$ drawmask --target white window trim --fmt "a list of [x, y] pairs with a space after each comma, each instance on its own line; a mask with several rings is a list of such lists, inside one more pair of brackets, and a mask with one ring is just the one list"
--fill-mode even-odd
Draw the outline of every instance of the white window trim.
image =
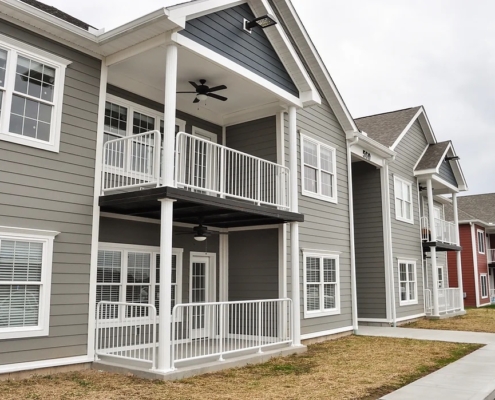
[[[480, 297], [483, 299], [485, 299], [489, 297], [489, 289], [488, 280], [488, 276], [485, 272], [484, 274], [480, 274]], [[486, 296], [483, 296], [483, 278], [485, 278], [485, 280]]]
[[[418, 304], [418, 297], [419, 299], [418, 292], [417, 271], [417, 267], [416, 260], [398, 259], [397, 266], [398, 288], [399, 302], [400, 306], [405, 306]], [[400, 291], [401, 286], [400, 271], [400, 264], [405, 263], [406, 265], [411, 264], [413, 265], [414, 274], [415, 292], [415, 299], [411, 300], [402, 300]], [[409, 289], [407, 284], [406, 289], [406, 294]], [[439, 281], [436, 278], [435, 281]], [[437, 276], [438, 278], [438, 271]], [[408, 278], [408, 273], [407, 276]]]
[[[118, 251], [122, 253], [121, 262], [121, 282], [117, 285], [120, 287], [119, 296], [119, 302], [125, 302], [125, 287], [127, 286], [127, 282], [124, 283], [122, 278], [127, 275], [127, 263], [125, 259], [126, 252], [136, 252], [149, 253], [151, 257], [150, 286], [150, 294], [148, 297], [148, 304], [153, 305], [155, 304], [156, 282], [156, 255], [160, 253], [160, 248], [152, 246], [131, 245], [126, 244], [99, 242], [98, 251]], [[172, 255], [176, 255], [176, 280], [176, 304], [182, 304], [182, 288], [183, 266], [183, 248], [172, 248]], [[117, 321], [118, 317], [112, 319], [108, 319], [105, 321]], [[106, 283], [98, 283], [97, 281], [96, 286], [103, 285]]]
[[[303, 298], [304, 318], [308, 319], [327, 316], [337, 315], [341, 314], [340, 284], [340, 259], [339, 255], [334, 252], [324, 252], [320, 251], [314, 252], [307, 252], [303, 251], [303, 274], [304, 278], [303, 287]], [[323, 311], [307, 311], [307, 285], [306, 258], [311, 257], [322, 259], [325, 258], [332, 259], [336, 260], [336, 281], [335, 308]]]
[[199, 135], [205, 136], [209, 138], [212, 143], [217, 143], [218, 141], [218, 136], [214, 133], [201, 128], [199, 128], [195, 126], [193, 126], [192, 129], [192, 135], [195, 136], [199, 137]]
[[[412, 192], [413, 184], [412, 182], [398, 176], [394, 176], [394, 200], [395, 212], [396, 220], [414, 225], [414, 209], [413, 196]], [[397, 200], [396, 191], [397, 181], [398, 181], [405, 184], [409, 186], [410, 190], [410, 194], [411, 214], [411, 218], [409, 219], [403, 217], [398, 214], [397, 204]]]
[[[71, 64], [71, 61], [65, 59], [24, 43], [0, 34], [0, 49], [8, 51], [7, 60], [5, 93], [0, 120], [0, 140], [58, 153], [60, 148], [61, 124], [62, 116], [63, 96], [65, 84], [65, 75], [66, 67]], [[10, 117], [10, 113], [12, 101], [12, 94], [14, 90], [15, 78], [17, 55], [21, 55], [49, 66], [55, 69], [55, 83], [53, 96], [53, 108], [50, 133], [50, 141], [46, 142], [41, 140], [9, 132]]]
[[[49, 335], [50, 303], [53, 256], [53, 246], [54, 238], [61, 232], [10, 227], [0, 226], [0, 240], [24, 240], [34, 242], [38, 242], [43, 244], [41, 283], [40, 284], [40, 297], [39, 306], [38, 325], [31, 327], [22, 327], [0, 328], [0, 340], [9, 339], [14, 339], [47, 336]], [[5, 284], [10, 284], [7, 280]], [[26, 282], [27, 286], [30, 283]]]
[[[326, 144], [300, 132], [300, 168], [301, 190], [302, 196], [310, 197], [336, 204], [338, 203], [338, 181], [336, 160], [337, 158], [337, 147]], [[309, 141], [318, 146], [318, 165], [317, 169], [320, 176], [321, 174], [321, 169], [320, 148], [324, 147], [333, 153], [333, 190], [334, 196], [332, 197], [321, 194], [321, 177], [319, 176], [317, 182], [317, 193], [309, 191], [304, 188], [304, 142], [305, 140]]]
[[[481, 254], [486, 254], [486, 243], [485, 234], [483, 230], [477, 229], [477, 241], [478, 253]], [[480, 235], [482, 239], [480, 241]], [[480, 247], [481, 244], [482, 250]]]

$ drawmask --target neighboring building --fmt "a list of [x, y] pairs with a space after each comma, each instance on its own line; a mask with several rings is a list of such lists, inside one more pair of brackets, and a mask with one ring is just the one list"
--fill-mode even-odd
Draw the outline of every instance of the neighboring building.
[[[1, 102], [0, 197], [0, 373], [68, 365], [85, 365], [99, 358], [99, 369], [109, 364], [166, 374], [175, 368], [199, 370], [202, 363], [249, 353], [255, 362], [259, 349], [274, 354], [295, 352], [304, 341], [357, 330], [353, 249], [349, 140], [361, 136], [289, 0], [194, 1], [158, 10], [110, 31], [99, 31], [76, 19], [36, 1], [1, 0], [0, 13], [0, 98]], [[249, 30], [244, 23], [268, 14], [276, 15], [279, 23], [264, 30], [255, 21]]]
[[455, 200], [457, 194], [468, 189], [451, 142], [437, 142], [423, 107], [417, 107], [355, 119], [356, 123], [367, 140], [372, 139], [381, 145], [381, 155], [359, 145], [366, 140], [359, 141], [352, 148], [353, 158], [352, 168], [358, 312], [359, 322], [366, 324], [395, 324], [426, 316], [437, 317], [464, 313], [461, 294], [456, 281], [447, 278], [447, 252], [460, 252], [455, 222], [445, 220], [440, 194], [451, 194]]
[[[462, 275], [465, 305], [471, 307], [477, 307], [489, 305], [495, 299], [495, 275], [494, 271], [495, 263], [495, 193], [487, 194], [464, 196], [458, 198], [459, 210], [459, 226], [461, 245], [463, 249], [461, 253]], [[457, 260], [449, 255], [449, 274], [452, 279], [457, 279]], [[445, 211], [452, 215], [452, 208], [448, 207]]]

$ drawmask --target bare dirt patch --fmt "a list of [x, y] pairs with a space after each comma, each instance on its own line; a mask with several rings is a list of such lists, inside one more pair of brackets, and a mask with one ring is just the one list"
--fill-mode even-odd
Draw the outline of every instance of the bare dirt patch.
[[309, 346], [308, 352], [302, 355], [276, 359], [264, 364], [235, 369], [174, 382], [160, 381], [149, 381], [132, 377], [95, 371], [62, 374], [17, 381], [0, 382], [0, 396], [3, 400], [24, 399], [93, 399], [97, 400], [140, 399], [146, 400], [165, 399], [335, 399], [376, 399], [442, 367], [481, 347], [476, 345], [421, 341], [405, 339], [354, 336]]

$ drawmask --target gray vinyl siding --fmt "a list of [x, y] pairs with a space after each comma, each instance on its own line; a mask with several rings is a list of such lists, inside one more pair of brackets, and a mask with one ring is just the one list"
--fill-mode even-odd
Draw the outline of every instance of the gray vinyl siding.
[[355, 243], [357, 286], [357, 301], [359, 318], [378, 318], [383, 319], [387, 317], [387, 305], [384, 254], [383, 223], [381, 183], [380, 170], [365, 162], [356, 162], [352, 164], [354, 221], [355, 231]]
[[[142, 106], [153, 110], [163, 114], [164, 110], [164, 105], [120, 88], [112, 85], [107, 85], [107, 93]], [[221, 143], [222, 133], [222, 127], [178, 110], [176, 112], [176, 118], [180, 119], [186, 122], [186, 133], [192, 134], [192, 128], [194, 127], [202, 129], [217, 135], [217, 143]]]
[[453, 171], [451, 166], [449, 162], [445, 161], [441, 163], [439, 171], [439, 176], [446, 181], [456, 187], [458, 187], [458, 185]]
[[260, 158], [273, 162], [277, 162], [276, 123], [276, 118], [274, 116], [227, 127], [227, 141], [226, 145], [230, 148], [247, 153]]
[[187, 21], [185, 30], [178, 33], [225, 57], [276, 85], [294, 96], [299, 96], [298, 90], [279, 57], [263, 30], [255, 27], [250, 34], [243, 29], [244, 19], [253, 20], [255, 16], [247, 3]]
[[275, 299], [279, 298], [279, 281], [278, 228], [274, 229], [258, 230], [229, 233], [229, 301], [238, 301], [268, 299]]
[[[298, 171], [290, 171], [298, 174], [299, 212], [305, 215], [305, 221], [300, 224], [300, 234], [299, 239], [301, 252], [299, 265], [301, 306], [301, 331], [303, 335], [352, 326], [351, 301], [350, 258], [349, 191], [347, 173], [347, 160], [345, 135], [333, 112], [325, 101], [322, 105], [318, 105], [298, 111], [297, 116], [297, 125], [301, 132], [336, 149], [338, 203], [336, 204], [301, 195], [301, 163], [299, 134], [297, 139], [298, 153]], [[304, 319], [303, 272], [303, 260], [302, 253], [303, 249], [321, 250], [336, 252], [339, 256], [341, 313], [337, 315]], [[292, 269], [289, 256], [288, 265], [288, 290], [290, 294]], [[287, 166], [288, 164], [289, 136], [286, 128], [285, 143]], [[288, 229], [288, 254], [290, 254], [290, 229]], [[287, 119], [284, 127], [288, 127]]]
[[55, 153], [3, 141], [0, 144], [0, 225], [4, 226], [59, 231], [59, 235], [55, 238], [52, 271], [52, 283], [49, 336], [36, 338], [0, 340], [0, 365], [87, 355], [88, 316], [94, 176], [100, 69], [100, 61], [6, 22], [2, 21], [0, 25], [0, 33], [21, 41], [72, 61], [67, 68], [63, 100], [60, 148], [60, 153]]
[[[416, 121], [404, 137], [396, 148], [397, 155], [395, 161], [390, 164], [390, 192], [391, 214], [393, 257], [394, 269], [394, 278], [396, 305], [397, 318], [406, 317], [424, 313], [423, 286], [422, 250], [420, 236], [420, 216], [418, 190], [417, 181], [413, 174], [413, 169], [427, 144], [427, 141], [418, 121]], [[398, 259], [415, 260], [416, 264], [418, 299], [418, 303], [414, 305], [400, 306], [400, 293], [398, 279]], [[395, 204], [395, 200], [394, 175], [412, 183], [412, 194], [413, 214], [414, 224], [400, 221], [396, 219]]]

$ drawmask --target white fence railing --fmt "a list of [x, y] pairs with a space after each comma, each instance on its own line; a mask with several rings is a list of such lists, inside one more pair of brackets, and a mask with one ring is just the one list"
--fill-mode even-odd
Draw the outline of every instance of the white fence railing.
[[495, 249], [488, 249], [487, 252], [488, 263], [495, 263]]
[[429, 289], [425, 289], [424, 292], [425, 312], [427, 316], [433, 314], [433, 307], [431, 290]]
[[97, 357], [102, 356], [124, 360], [130, 360], [144, 362], [150, 364], [150, 369], [155, 369], [156, 365], [156, 322], [156, 310], [154, 306], [149, 304], [138, 304], [119, 302], [107, 302], [103, 301], [98, 303], [96, 317], [96, 332], [95, 351]]
[[175, 180], [178, 187], [218, 196], [250, 201], [260, 205], [269, 205], [278, 207], [282, 209], [289, 209], [289, 184], [290, 174], [288, 168], [248, 154], [240, 152], [204, 139], [181, 132], [176, 136], [176, 149]]
[[188, 304], [181, 304], [174, 307], [172, 317], [172, 361], [174, 368], [178, 362], [197, 359], [214, 358], [222, 360], [224, 355], [242, 351], [257, 350], [261, 353], [264, 347], [292, 343], [292, 303], [290, 299], [277, 299], [275, 300], [266, 300], [235, 302]]
[[432, 239], [429, 223], [428, 217], [421, 217], [420, 221], [421, 223], [421, 232], [422, 240], [429, 242], [432, 241], [438, 241], [449, 244], [458, 245], [457, 240], [457, 227], [453, 222], [447, 221], [441, 219], [435, 218], [435, 223], [436, 237]]
[[[456, 312], [461, 311], [461, 304], [462, 294], [459, 288], [446, 288], [440, 289], [439, 287], [438, 291], [438, 295], [439, 315], [443, 315]], [[434, 310], [432, 292], [431, 288], [424, 291], [425, 297], [425, 309], [426, 315], [434, 315]]]
[[112, 191], [116, 191], [124, 189], [159, 186], [160, 182], [160, 165], [161, 151], [157, 151], [161, 146], [161, 136], [159, 131], [152, 131], [121, 138], [107, 141], [104, 145], [103, 152], [102, 175], [102, 190], [103, 194]]

